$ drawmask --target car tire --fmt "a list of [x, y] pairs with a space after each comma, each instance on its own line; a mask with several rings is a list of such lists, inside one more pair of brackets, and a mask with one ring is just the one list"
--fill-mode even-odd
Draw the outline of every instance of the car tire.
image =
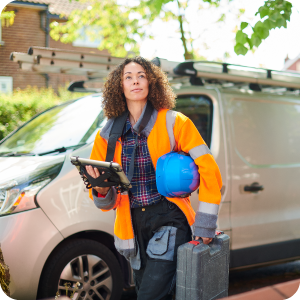
[[117, 300], [121, 299], [123, 287], [123, 278], [120, 266], [115, 256], [107, 247], [96, 241], [85, 239], [78, 239], [69, 241], [57, 250], [48, 260], [42, 274], [39, 286], [38, 299], [50, 298], [54, 298], [57, 292], [60, 296], [67, 295], [65, 283], [69, 286], [68, 293], [69, 298], [76, 288], [76, 283], [79, 282], [77, 292], [78, 296], [74, 297], [78, 300]]

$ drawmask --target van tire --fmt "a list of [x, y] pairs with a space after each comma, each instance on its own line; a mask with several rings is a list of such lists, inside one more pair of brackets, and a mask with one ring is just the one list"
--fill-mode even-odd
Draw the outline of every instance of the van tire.
[[[98, 299], [97, 292], [105, 299], [116, 300], [120, 300], [123, 289], [123, 278], [120, 265], [111, 250], [102, 244], [93, 240], [83, 239], [71, 240], [59, 247], [49, 258], [43, 270], [39, 285], [38, 295], [37, 299], [41, 299], [53, 297], [53, 300], [58, 290], [58, 283], [61, 287], [66, 282], [71, 280], [63, 280], [69, 277], [67, 274], [72, 274], [71, 278], [75, 278], [72, 284], [76, 283], [76, 280], [80, 282], [80, 286], [78, 290], [83, 295], [80, 299]], [[59, 295], [65, 295], [65, 288], [60, 289]], [[86, 298], [87, 294], [93, 292], [90, 298]], [[78, 275], [79, 281], [74, 274], [79, 271]], [[94, 272], [94, 277], [92, 276], [91, 272]], [[69, 290], [69, 297], [72, 292]], [[85, 270], [84, 276], [81, 276]]]

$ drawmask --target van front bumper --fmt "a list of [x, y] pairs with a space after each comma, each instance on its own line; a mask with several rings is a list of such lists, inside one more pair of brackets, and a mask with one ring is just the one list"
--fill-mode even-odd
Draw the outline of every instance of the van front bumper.
[[10, 293], [12, 298], [18, 300], [29, 300], [36, 299], [40, 276], [44, 265], [48, 257], [52, 251], [63, 239], [63, 237], [40, 208], [0, 217], [0, 241], [5, 263], [7, 264], [10, 270], [11, 281], [10, 286]]

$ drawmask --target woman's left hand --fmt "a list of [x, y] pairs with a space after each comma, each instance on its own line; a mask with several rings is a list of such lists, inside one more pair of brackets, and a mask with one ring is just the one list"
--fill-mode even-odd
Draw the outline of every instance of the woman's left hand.
[[201, 237], [197, 237], [196, 235], [195, 240], [199, 240], [201, 238], [202, 239], [204, 244], [209, 244], [212, 240], [212, 238]]

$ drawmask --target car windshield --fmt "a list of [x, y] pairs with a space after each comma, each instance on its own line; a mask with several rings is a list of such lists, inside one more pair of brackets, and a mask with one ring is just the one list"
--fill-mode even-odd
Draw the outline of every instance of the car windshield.
[[102, 127], [106, 121], [101, 105], [101, 95], [95, 94], [51, 108], [40, 114], [31, 120], [6, 139], [0, 145], [0, 155], [15, 153], [19, 155], [33, 154], [47, 154], [56, 149], [62, 148], [66, 150], [76, 146], [91, 142], [94, 138], [98, 129]]

